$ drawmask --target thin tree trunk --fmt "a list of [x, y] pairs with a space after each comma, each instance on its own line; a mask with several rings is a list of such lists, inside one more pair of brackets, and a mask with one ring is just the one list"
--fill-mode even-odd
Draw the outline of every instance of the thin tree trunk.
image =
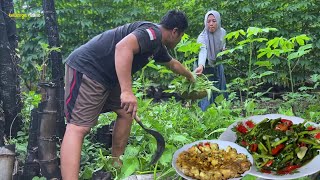
[[[17, 57], [15, 54], [16, 41], [15, 40], [15, 22], [11, 20], [8, 16], [8, 14], [13, 12], [12, 1], [8, 1], [0, 0], [0, 3], [2, 11], [0, 13], [0, 97], [3, 102], [3, 107], [5, 118], [5, 134], [8, 136], [16, 136], [17, 132], [21, 129], [21, 118], [19, 115], [21, 108], [21, 101], [19, 95], [20, 94], [18, 77], [17, 64]], [[8, 39], [8, 35], [11, 37]]]
[[4, 140], [5, 132], [4, 134], [5, 129], [4, 124], [5, 124], [4, 113], [2, 107], [2, 103], [0, 99], [0, 147], [4, 146]]
[[21, 179], [28, 180], [32, 180], [34, 176], [39, 176], [40, 172], [40, 166], [38, 162], [38, 145], [39, 125], [39, 118], [38, 111], [43, 111], [38, 108], [36, 108], [31, 111], [31, 120], [29, 128], [29, 136], [28, 140], [27, 153], [25, 162], [23, 170], [23, 178]]
[[41, 174], [48, 179], [56, 178], [57, 179], [61, 179], [60, 171], [59, 166], [59, 160], [57, 156], [56, 137], [55, 135], [56, 129], [57, 105], [58, 103], [56, 99], [56, 88], [54, 84], [50, 83], [41, 83], [41, 92], [45, 92], [42, 97], [43, 102], [41, 102], [39, 107], [40, 111], [38, 115], [40, 122], [40, 128], [38, 139], [38, 146], [39, 144], [38, 155], [40, 164]]
[[[61, 139], [63, 136], [65, 131], [64, 112], [64, 70], [63, 66], [61, 53], [53, 50], [49, 56], [49, 62], [51, 62], [52, 68], [52, 82], [56, 84], [57, 88], [57, 95], [56, 95], [58, 102], [57, 109], [58, 107], [57, 122], [57, 134]], [[49, 45], [51, 47], [60, 47], [59, 38], [58, 26], [57, 21], [54, 0], [43, 0], [43, 7], [45, 20], [45, 24], [47, 32]]]

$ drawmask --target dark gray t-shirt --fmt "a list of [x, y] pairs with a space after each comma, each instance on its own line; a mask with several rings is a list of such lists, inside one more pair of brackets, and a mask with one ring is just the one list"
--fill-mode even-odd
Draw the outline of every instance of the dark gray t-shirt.
[[134, 55], [132, 66], [132, 74], [144, 67], [149, 61], [149, 57], [153, 56], [153, 59], [157, 62], [168, 62], [173, 58], [168, 53], [167, 48], [161, 43], [162, 35], [160, 29], [156, 24], [143, 21], [138, 21], [140, 22], [129, 23], [111, 30], [106, 31], [96, 36], [72, 52], [69, 56], [66, 63], [71, 67], [97, 81], [102, 84], [107, 88], [111, 88], [118, 83], [118, 79], [115, 68], [115, 47], [117, 43], [130, 33], [133, 33], [137, 38], [140, 48], [140, 52]]

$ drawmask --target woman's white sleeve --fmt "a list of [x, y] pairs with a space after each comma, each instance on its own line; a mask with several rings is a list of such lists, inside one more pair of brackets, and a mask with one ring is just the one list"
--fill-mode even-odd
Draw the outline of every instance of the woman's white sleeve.
[[198, 60], [198, 66], [203, 65], [203, 67], [205, 67], [207, 56], [207, 50], [206, 45], [203, 44], [200, 49]]

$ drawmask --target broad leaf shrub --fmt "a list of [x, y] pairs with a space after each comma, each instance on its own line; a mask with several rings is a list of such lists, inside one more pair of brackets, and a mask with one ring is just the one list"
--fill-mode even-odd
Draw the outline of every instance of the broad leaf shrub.
[[[312, 44], [308, 41], [312, 39], [305, 34], [297, 35], [288, 39], [283, 37], [279, 37], [267, 38], [279, 30], [275, 28], [266, 28], [250, 27], [245, 31], [241, 29], [227, 34], [226, 38], [234, 46], [218, 54], [218, 56], [222, 56], [225, 61], [221, 62], [226, 64], [228, 69], [231, 68], [240, 72], [240, 78], [247, 77], [247, 86], [249, 87], [254, 84], [262, 82], [285, 87], [290, 87], [291, 91], [294, 92], [295, 84], [302, 81], [301, 79], [297, 74], [304, 70], [304, 64], [302, 64], [302, 57], [311, 52], [312, 48]], [[273, 73], [264, 74], [265, 77], [259, 75], [267, 72], [271, 72]], [[248, 58], [243, 58], [243, 55], [248, 55]], [[284, 65], [288, 66], [284, 69]], [[307, 77], [301, 78], [306, 79]]]

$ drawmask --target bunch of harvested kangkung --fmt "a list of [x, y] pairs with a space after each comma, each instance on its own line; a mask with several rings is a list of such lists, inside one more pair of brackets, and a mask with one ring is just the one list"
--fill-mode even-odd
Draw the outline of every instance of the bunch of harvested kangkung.
[[186, 175], [196, 179], [205, 180], [224, 180], [226, 179], [240, 177], [245, 171], [249, 170], [252, 164], [251, 163], [245, 154], [237, 153], [237, 150], [229, 146], [225, 149], [219, 149], [218, 144], [214, 143], [207, 142], [205, 143], [200, 143], [179, 154], [176, 163], [177, 167]]

